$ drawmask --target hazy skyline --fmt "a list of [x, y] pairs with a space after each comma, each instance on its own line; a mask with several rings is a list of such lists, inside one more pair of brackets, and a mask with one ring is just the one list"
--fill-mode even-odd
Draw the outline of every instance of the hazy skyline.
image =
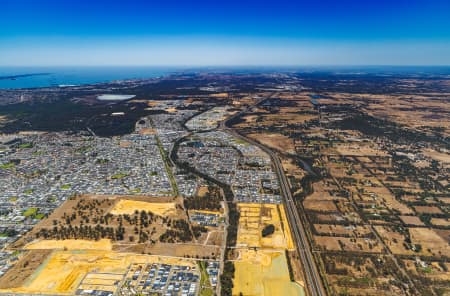
[[111, 65], [179, 65], [183, 66], [234, 65], [450, 65], [450, 5], [449, 1], [365, 1], [246, 1], [242, 3], [235, 1], [218, 2], [210, 1], [96, 1], [92, 3], [85, 1], [55, 1], [7, 0], [1, 2], [0, 35], [0, 66]]

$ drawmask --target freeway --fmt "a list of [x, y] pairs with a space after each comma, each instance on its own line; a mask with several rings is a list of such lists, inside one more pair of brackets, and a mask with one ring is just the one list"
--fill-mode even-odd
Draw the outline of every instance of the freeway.
[[279, 177], [286, 207], [287, 209], [290, 224], [293, 231], [297, 246], [304, 268], [311, 295], [324, 295], [326, 294], [322, 284], [321, 278], [313, 257], [308, 239], [302, 222], [298, 213], [297, 208], [293, 199], [289, 184], [283, 170], [279, 157], [271, 152], [271, 156], [274, 161], [277, 173]]
[[[297, 248], [299, 254], [301, 259], [306, 281], [306, 287], [310, 295], [318, 296], [322, 296], [327, 294], [323, 286], [319, 271], [315, 263], [308, 239], [303, 224], [296, 207], [289, 185], [287, 178], [282, 167], [280, 159], [277, 154], [267, 147], [234, 131], [226, 126], [226, 122], [248, 111], [252, 107], [248, 107], [220, 124], [220, 128], [238, 138], [257, 146], [270, 155], [280, 182], [280, 187], [287, 213], [288, 218]], [[262, 102], [258, 101], [257, 104]]]

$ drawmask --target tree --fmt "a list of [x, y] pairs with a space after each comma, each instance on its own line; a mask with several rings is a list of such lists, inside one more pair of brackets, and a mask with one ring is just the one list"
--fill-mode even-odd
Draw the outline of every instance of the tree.
[[266, 237], [274, 233], [275, 229], [275, 226], [272, 224], [268, 224], [270, 225], [265, 226], [263, 230], [262, 231], [262, 236], [265, 237]]

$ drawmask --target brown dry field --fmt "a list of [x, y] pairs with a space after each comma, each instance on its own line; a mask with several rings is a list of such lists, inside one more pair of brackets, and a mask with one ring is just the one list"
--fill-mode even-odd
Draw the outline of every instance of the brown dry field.
[[269, 133], [263, 132], [265, 133], [255, 133], [247, 134], [247, 136], [261, 143], [262, 144], [279, 151], [283, 153], [294, 154], [295, 152], [295, 148], [293, 140], [286, 136], [278, 133]]
[[197, 191], [197, 195], [201, 197], [203, 197], [209, 192], [208, 187], [209, 186], [200, 186]]
[[449, 164], [450, 162], [450, 154], [448, 153], [440, 152], [430, 149], [425, 149], [421, 151], [423, 154], [431, 158], [444, 163], [445, 164]]
[[420, 220], [420, 218], [416, 216], [399, 216], [400, 220], [406, 225], [422, 226], [426, 225]]
[[[446, 233], [444, 232], [437, 233], [438, 230], [420, 227], [410, 227], [408, 228], [411, 238], [412, 244], [420, 244], [422, 247], [420, 254], [428, 256], [442, 256], [440, 255], [450, 256], [450, 250], [448, 241], [445, 238]], [[407, 255], [418, 254], [412, 250], [406, 249], [403, 244], [405, 237], [399, 233], [388, 229], [382, 226], [375, 226], [376, 230], [382, 238], [385, 243], [394, 254]]]
[[414, 206], [414, 210], [415, 209], [417, 213], [434, 214], [442, 214], [442, 212], [438, 207], [434, 206]]
[[450, 226], [450, 222], [448, 218], [432, 218], [431, 220], [431, 224], [439, 226], [443, 226], [447, 227]]
[[224, 232], [222, 231], [215, 231], [213, 230], [209, 232], [209, 236], [207, 236], [207, 240], [204, 241], [204, 245], [213, 245], [218, 246], [222, 245], [222, 244], [224, 237]]
[[295, 178], [299, 180], [303, 178], [305, 175], [306, 174], [304, 170], [303, 170], [297, 165], [295, 163], [291, 158], [286, 157], [282, 157], [281, 160], [283, 168], [287, 175], [293, 176]]
[[[446, 186], [450, 185], [450, 180], [439, 180], [438, 182], [440, 183], [442, 187], [448, 187]], [[444, 164], [444, 166], [446, 169], [450, 169], [450, 163], [447, 168]]]
[[[280, 107], [280, 111], [275, 114], [269, 113], [263, 109], [259, 108], [254, 110], [253, 113], [257, 112], [260, 114], [250, 114], [242, 116], [243, 122], [235, 125], [235, 127], [241, 128], [252, 127], [256, 125], [261, 126], [275, 126], [283, 124], [299, 124], [304, 123], [311, 120], [317, 119], [319, 115], [308, 114], [304, 114], [292, 113], [297, 109], [294, 107]], [[296, 110], [300, 111], [299, 109]]]
[[218, 98], [228, 98], [229, 96], [229, 94], [225, 92], [226, 93], [220, 93], [212, 94], [208, 95], [211, 97]]
[[383, 178], [380, 178], [386, 185], [392, 188], [395, 188], [402, 189], [409, 192], [414, 193], [423, 193], [423, 191], [420, 187], [419, 184], [411, 181], [410, 181], [407, 177], [405, 181], [390, 181]]
[[383, 226], [374, 226], [375, 229], [392, 253], [402, 255], [409, 255], [414, 254], [414, 251], [405, 248], [403, 244], [405, 239], [405, 236], [397, 232], [395, 232]]
[[155, 129], [151, 128], [143, 128], [139, 130], [139, 134], [144, 135], [153, 135], [157, 134], [157, 131]]
[[377, 203], [377, 208], [368, 208], [363, 210], [364, 213], [369, 214], [385, 215], [389, 215], [390, 213], [388, 209], [384, 207], [382, 207], [378, 204]]
[[178, 243], [174, 244], [164, 243], [159, 243], [154, 245], [146, 245], [144, 252], [148, 254], [155, 254], [168, 256], [185, 257], [196, 258], [198, 255], [198, 258], [208, 257], [213, 258], [219, 258], [220, 254], [220, 246], [210, 246], [212, 245], [205, 246], [197, 244], [191, 243]]
[[[411, 260], [405, 259], [402, 261], [405, 266], [405, 268], [408, 272], [408, 273], [412, 274], [416, 276], [425, 277], [433, 280], [449, 282], [450, 280], [450, 272], [443, 270], [441, 266], [440, 266], [438, 262], [434, 261], [427, 265], [431, 268], [431, 272], [421, 272], [419, 268], [418, 268], [415, 260]], [[446, 262], [442, 263], [445, 264], [450, 271], [450, 263]]]
[[338, 214], [325, 214], [315, 213], [313, 214], [319, 221], [324, 222], [337, 222], [342, 221], [344, 220], [342, 215]]
[[368, 166], [370, 167], [371, 165], [378, 166], [379, 164], [372, 160], [368, 157], [364, 156], [360, 156], [355, 158], [360, 162], [364, 163], [366, 165], [364, 166]]
[[244, 115], [246, 116], [242, 116], [242, 118], [244, 121], [245, 122], [241, 123], [235, 125], [236, 127], [241, 128], [253, 126], [256, 124], [260, 117], [260, 115]]
[[347, 174], [347, 171], [352, 167], [350, 166], [340, 165], [336, 163], [334, 164], [330, 163], [330, 165], [326, 167], [328, 167], [331, 175], [336, 178], [351, 177], [351, 178], [358, 179], [358, 178], [359, 177], [354, 174], [351, 175]]
[[233, 104], [235, 105], [242, 106], [253, 106], [256, 102], [256, 98], [254, 97], [248, 97], [244, 96], [244, 97], [238, 99], [233, 100]]
[[439, 235], [439, 236], [450, 244], [450, 229], [433, 229], [433, 231]]
[[271, 114], [263, 115], [262, 123], [264, 125], [295, 124], [301, 124], [311, 120], [317, 119], [319, 115], [307, 114], [290, 113], [295, 110], [290, 107], [281, 107], [279, 113], [275, 114]]
[[16, 288], [22, 286], [27, 278], [34, 273], [37, 268], [45, 261], [47, 257], [51, 254], [52, 250], [31, 250], [21, 257], [18, 262], [3, 275], [0, 279], [0, 289]]
[[[449, 136], [450, 132], [450, 108], [447, 102], [448, 96], [444, 93], [424, 94], [420, 95], [413, 93], [410, 95], [378, 95], [362, 93], [360, 94], [338, 93], [332, 93], [333, 100], [323, 99], [318, 100], [324, 104], [334, 104], [338, 101], [340, 103], [347, 103], [356, 106], [364, 104], [363, 110], [369, 114], [376, 117], [388, 120], [414, 128], [421, 129], [424, 127], [444, 127], [444, 135]], [[439, 114], [435, 110], [440, 110]]]
[[129, 141], [121, 140], [119, 144], [120, 147], [125, 148], [129, 147], [131, 144], [131, 142]]
[[310, 210], [312, 210], [322, 212], [338, 212], [338, 209], [333, 201], [319, 200], [311, 200], [307, 198], [303, 203], [305, 209]]
[[375, 204], [378, 206], [382, 205], [379, 203], [381, 202], [374, 201], [374, 198], [371, 196], [367, 194], [358, 194], [357, 188], [353, 188], [352, 186], [351, 190], [353, 193], [353, 199], [356, 203], [361, 204], [365, 204], [370, 205]]
[[0, 115], [0, 123], [2, 123], [6, 122], [7, 118], [8, 117], [4, 115]]
[[439, 197], [438, 200], [443, 203], [447, 205], [450, 205], [450, 197]]
[[329, 184], [327, 180], [323, 180], [313, 184], [314, 191], [311, 195], [307, 196], [303, 202], [303, 205], [306, 210], [311, 210], [321, 212], [339, 212], [339, 210], [336, 206], [335, 201], [345, 201], [346, 198], [334, 196], [330, 195], [329, 191], [338, 189], [336, 185], [330, 183]]
[[313, 184], [314, 193], [311, 195], [307, 197], [312, 197], [312, 199], [323, 200], [332, 200], [336, 198], [332, 196], [328, 192], [331, 191], [338, 190], [338, 188], [334, 183], [334, 182], [328, 179], [325, 179], [320, 181]]
[[162, 104], [161, 103], [161, 102], [154, 100], [149, 100], [148, 102], [147, 100], [147, 105], [150, 107], [155, 107]]
[[362, 222], [361, 218], [359, 214], [354, 208], [351, 202], [347, 201], [349, 200], [341, 199], [343, 200], [338, 200], [337, 204], [338, 206], [339, 212], [349, 220], [349, 221], [353, 221], [355, 223], [360, 223]]
[[288, 259], [290, 262], [294, 276], [295, 281], [299, 283], [300, 285], [304, 287], [305, 285], [304, 281], [304, 277], [302, 268], [302, 264], [299, 256], [296, 251], [287, 251]]
[[332, 195], [327, 191], [330, 190], [337, 189], [337, 186], [327, 187], [326, 186], [322, 187], [321, 185], [324, 184], [320, 181], [318, 182], [313, 184], [314, 192], [310, 195], [307, 196], [305, 200], [314, 201], [331, 201], [343, 199], [341, 197], [337, 197]]
[[[344, 269], [353, 276], [356, 277], [361, 277], [366, 276], [370, 269], [372, 269], [376, 268], [372, 261], [368, 258], [365, 258], [363, 264], [357, 266], [353, 264], [349, 263], [345, 263], [339, 260], [334, 260], [332, 261], [336, 263], [336, 268], [340, 269]], [[365, 256], [362, 253], [361, 255], [357, 255], [359, 259], [361, 256]]]
[[[387, 291], [383, 290], [381, 293], [380, 291], [377, 287], [369, 288], [340, 287], [339, 292], [345, 295], [356, 295], [373, 296], [377, 296], [381, 295], [388, 296], [394, 296], [405, 295], [402, 293], [398, 293], [400, 292], [399, 290], [395, 291]], [[391, 287], [392, 290], [395, 287]]]
[[336, 235], [348, 235], [360, 237], [363, 236], [370, 234], [371, 232], [369, 228], [365, 226], [355, 226], [354, 230], [353, 227], [346, 227], [343, 225], [320, 224], [314, 224], [314, 227], [316, 231], [320, 234], [329, 235], [335, 234]]
[[413, 210], [406, 205], [397, 200], [393, 194], [385, 187], [380, 183], [377, 185], [380, 187], [367, 187], [366, 185], [365, 189], [366, 193], [372, 193], [374, 194], [385, 203], [386, 207], [392, 210], [396, 210], [400, 212], [402, 215], [409, 214], [414, 214]]
[[[329, 236], [319, 236], [315, 235], [314, 238], [315, 244], [324, 250], [329, 251], [345, 251], [362, 252], [379, 253], [383, 252], [383, 247], [378, 241], [370, 239], [358, 238], [337, 237]], [[343, 244], [343, 247], [340, 245]]]
[[[364, 254], [360, 254], [342, 254], [341, 258], [345, 258], [344, 262], [340, 258], [340, 256], [336, 257], [333, 255], [325, 255], [324, 258], [327, 258], [327, 262], [333, 262], [336, 271], [345, 271], [345, 275], [340, 275], [333, 272], [326, 274], [327, 281], [334, 290], [343, 292], [352, 290], [352, 294], [347, 295], [397, 295], [395, 296], [404, 295], [403, 293], [396, 293], [398, 288], [393, 285], [384, 285], [392, 280], [397, 280], [391, 275], [386, 275], [375, 265], [371, 259]], [[355, 288], [350, 288], [345, 285], [342, 285], [341, 281], [350, 278], [370, 278], [378, 286], [385, 286], [381, 289], [377, 289], [380, 287], [369, 286], [371, 285]], [[352, 258], [353, 258], [359, 261], [356, 265]], [[376, 269], [377, 276], [373, 274]]]
[[[386, 296], [393, 296], [406, 295], [400, 292], [398, 288], [392, 285], [387, 285], [390, 290], [381, 290], [377, 287], [362, 287], [360, 288], [343, 286], [339, 282], [344, 279], [348, 279], [349, 276], [342, 276], [332, 274], [334, 275], [327, 275], [327, 279], [328, 281], [336, 292], [336, 295], [352, 295], [377, 296], [381, 295]], [[391, 278], [378, 277], [377, 279], [370, 278], [381, 284], [387, 283]], [[355, 276], [353, 276], [357, 278], [362, 276]]]
[[396, 112], [386, 112], [386, 109], [384, 109], [379, 106], [371, 106], [368, 110], [371, 115], [381, 118], [389, 120], [395, 122], [406, 125], [411, 128], [415, 128], [420, 129], [424, 127], [443, 127], [445, 130], [444, 134], [448, 134], [449, 130], [449, 126], [448, 122], [449, 118], [443, 114], [436, 114], [436, 112], [427, 111], [423, 112], [414, 110], [412, 106], [409, 110], [404, 110], [400, 111], [399, 109], [405, 107], [400, 105], [399, 106], [395, 106]]
[[357, 142], [359, 143], [348, 143], [338, 144], [336, 145], [336, 149], [338, 153], [344, 156], [367, 156], [386, 157], [387, 153], [377, 147], [373, 146], [374, 145], [369, 146], [366, 144], [361, 143]]

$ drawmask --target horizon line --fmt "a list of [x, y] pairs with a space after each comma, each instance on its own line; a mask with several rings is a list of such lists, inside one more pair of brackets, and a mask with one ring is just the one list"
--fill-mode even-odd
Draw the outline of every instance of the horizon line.
[[160, 64], [98, 64], [94, 65], [90, 64], [69, 64], [47, 65], [42, 64], [30, 65], [16, 65], [13, 64], [9, 65], [0, 65], [0, 68], [9, 67], [23, 68], [30, 67], [164, 67], [168, 68], [187, 67], [193, 67], [204, 68], [213, 67], [228, 68], [239, 67], [243, 68], [268, 67], [274, 68], [305, 67], [450, 67], [450, 64], [294, 64], [290, 65], [286, 64], [263, 64], [259, 65], [255, 64], [236, 64], [232, 65], [212, 64], [196, 64], [176, 65], [166, 64], [168, 65]]

